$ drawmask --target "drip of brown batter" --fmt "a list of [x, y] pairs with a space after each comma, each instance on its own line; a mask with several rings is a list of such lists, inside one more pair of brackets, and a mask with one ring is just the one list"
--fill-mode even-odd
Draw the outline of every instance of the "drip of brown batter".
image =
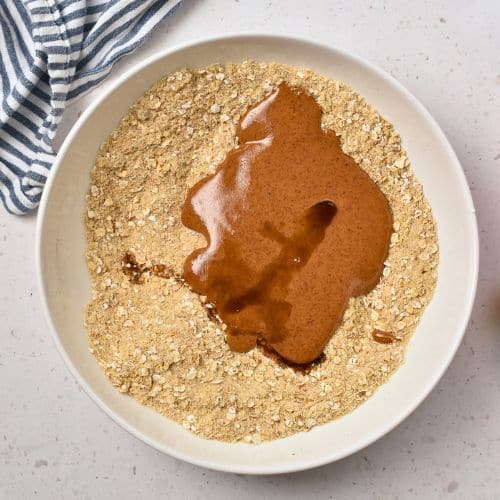
[[227, 339], [231, 350], [246, 351], [255, 346], [257, 339], [289, 362], [300, 364], [311, 362], [320, 356], [325, 345], [341, 321], [349, 297], [367, 293], [377, 284], [387, 255], [392, 227], [392, 215], [386, 198], [377, 186], [352, 158], [343, 153], [338, 137], [331, 131], [321, 129], [321, 107], [305, 92], [282, 84], [275, 92], [248, 110], [239, 123], [237, 130], [240, 146], [230, 152], [214, 174], [203, 179], [190, 189], [182, 213], [182, 223], [205, 236], [208, 245], [193, 252], [185, 261], [184, 277], [195, 292], [206, 295], [228, 327]]
[[138, 262], [134, 253], [130, 251], [127, 251], [122, 258], [122, 271], [128, 276], [131, 283], [138, 284], [144, 284], [144, 275], [149, 274], [164, 278], [173, 278], [178, 282], [185, 283], [183, 277], [167, 266], [163, 264], [154, 264], [148, 267], [146, 264]]
[[[188, 286], [183, 277], [168, 266], [164, 264], [152, 264], [150, 267], [143, 263], [139, 263], [135, 255], [132, 251], [127, 251], [122, 258], [122, 271], [129, 277], [129, 281], [134, 284], [144, 284], [145, 280], [145, 276], [150, 275], [165, 279], [172, 278], [181, 286]], [[207, 302], [203, 302], [202, 305], [206, 312], [208, 318], [213, 322], [217, 324], [221, 323], [213, 304]]]
[[399, 341], [402, 339], [400, 338], [395, 336], [390, 332], [383, 331], [381, 330], [376, 329], [372, 331], [372, 336], [375, 341], [379, 343], [386, 344], [392, 343], [395, 341]]

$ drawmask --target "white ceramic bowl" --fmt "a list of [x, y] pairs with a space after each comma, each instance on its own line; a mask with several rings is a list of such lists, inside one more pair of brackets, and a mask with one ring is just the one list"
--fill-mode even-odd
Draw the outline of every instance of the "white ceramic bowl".
[[[69, 368], [84, 389], [105, 412], [131, 433], [157, 449], [183, 460], [209, 468], [241, 473], [266, 474], [302, 470], [337, 460], [361, 449], [390, 431], [417, 407], [440, 379], [460, 344], [473, 303], [478, 272], [478, 240], [475, 213], [469, 190], [458, 160], [440, 128], [419, 102], [395, 80], [370, 64], [343, 51], [296, 38], [253, 34], [220, 37], [192, 43], [168, 50], [148, 59], [122, 77], [82, 115], [63, 144], [44, 192], [38, 216], [37, 239], [37, 263], [43, 307], [56, 343]], [[229, 444], [201, 439], [114, 389], [89, 351], [83, 323], [83, 310], [90, 297], [90, 284], [85, 262], [85, 239], [83, 216], [90, 171], [100, 144], [116, 126], [130, 105], [160, 77], [184, 66], [203, 66], [215, 62], [236, 62], [251, 58], [308, 67], [326, 76], [342, 80], [357, 90], [393, 124], [401, 136], [415, 173], [423, 185], [437, 222], [440, 247], [440, 262], [437, 289], [408, 347], [406, 362], [389, 381], [366, 402], [349, 415], [306, 433], [259, 445]]]

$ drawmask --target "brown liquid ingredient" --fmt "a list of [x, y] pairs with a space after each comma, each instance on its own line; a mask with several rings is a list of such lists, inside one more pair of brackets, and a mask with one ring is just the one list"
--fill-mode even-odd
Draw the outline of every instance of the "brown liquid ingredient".
[[349, 297], [367, 293], [377, 284], [387, 255], [392, 227], [392, 215], [387, 200], [378, 187], [351, 157], [344, 154], [334, 132], [321, 129], [321, 109], [314, 99], [303, 91], [282, 84], [279, 89], [247, 111], [237, 127], [240, 147], [230, 152], [214, 174], [203, 179], [190, 189], [182, 213], [182, 223], [206, 237], [207, 246], [193, 252], [185, 261], [184, 277], [194, 291], [204, 295], [216, 306], [217, 313], [228, 326], [227, 341], [233, 351], [247, 351], [256, 345], [257, 339], [290, 363], [305, 364], [317, 359], [341, 320]]
[[395, 336], [390, 332], [386, 332], [381, 330], [376, 329], [372, 331], [372, 336], [375, 341], [382, 344], [387, 344], [392, 343], [395, 341], [400, 341], [401, 339]]
[[138, 284], [144, 284], [144, 274], [151, 274], [163, 278], [173, 278], [178, 282], [185, 283], [183, 277], [181, 276], [172, 269], [163, 264], [154, 264], [150, 266], [147, 266], [138, 262], [133, 252], [127, 251], [122, 259], [122, 271], [128, 276], [131, 283]]
[[[136, 284], [143, 284], [145, 280], [144, 275], [153, 275], [164, 279], [173, 278], [180, 286], [187, 286], [186, 282], [182, 276], [169, 267], [163, 264], [154, 264], [150, 266], [138, 262], [134, 253], [130, 251], [127, 251], [122, 258], [122, 271], [128, 276], [131, 283]], [[218, 324], [222, 323], [213, 305], [205, 302], [202, 304], [209, 319], [213, 322]]]

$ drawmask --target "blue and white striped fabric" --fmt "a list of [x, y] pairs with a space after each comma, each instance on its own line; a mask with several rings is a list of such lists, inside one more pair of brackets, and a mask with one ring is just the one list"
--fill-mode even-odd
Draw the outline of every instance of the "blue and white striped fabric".
[[74, 99], [106, 78], [115, 62], [138, 47], [157, 25], [177, 8], [181, 0], [0, 0], [0, 79], [2, 95], [0, 114], [0, 198], [9, 212], [19, 214], [26, 213], [38, 206], [43, 187], [55, 157], [52, 143], [67, 102]]

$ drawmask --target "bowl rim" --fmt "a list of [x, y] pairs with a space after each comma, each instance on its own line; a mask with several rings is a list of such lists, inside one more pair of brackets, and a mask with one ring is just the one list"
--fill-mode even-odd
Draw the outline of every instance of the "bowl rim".
[[[345, 49], [301, 36], [250, 31], [244, 31], [212, 36], [195, 38], [183, 43], [174, 45], [146, 58], [126, 71], [87, 107], [70, 130], [59, 150], [44, 188], [37, 216], [35, 246], [37, 283], [44, 315], [54, 342], [69, 371], [86, 393], [106, 415], [135, 437], [158, 451], [192, 464], [217, 471], [256, 475], [279, 474], [310, 469], [331, 463], [351, 455], [368, 446], [384, 436], [402, 422], [424, 401], [440, 380], [452, 361], [464, 336], [473, 308], [477, 288], [479, 264], [479, 243], [476, 213], [468, 184], [460, 162], [446, 136], [436, 121], [422, 103], [396, 79], [375, 65]], [[374, 73], [406, 98], [422, 114], [435, 136], [445, 148], [453, 165], [470, 216], [468, 223], [471, 241], [471, 257], [469, 262], [472, 278], [472, 282], [467, 295], [460, 325], [454, 339], [431, 381], [420, 392], [411, 404], [401, 409], [397, 416], [390, 421], [381, 429], [341, 451], [322, 453], [319, 458], [305, 462], [299, 459], [291, 466], [233, 465], [229, 466], [197, 457], [156, 441], [125, 421], [120, 414], [109, 408], [105, 401], [96, 395], [85, 379], [78, 371], [63, 346], [53, 320], [48, 304], [42, 262], [42, 243], [47, 205], [57, 172], [68, 149], [89, 116], [121, 85], [148, 66], [179, 51], [210, 43], [237, 40], [263, 40], [302, 43], [314, 48], [333, 52]]]

